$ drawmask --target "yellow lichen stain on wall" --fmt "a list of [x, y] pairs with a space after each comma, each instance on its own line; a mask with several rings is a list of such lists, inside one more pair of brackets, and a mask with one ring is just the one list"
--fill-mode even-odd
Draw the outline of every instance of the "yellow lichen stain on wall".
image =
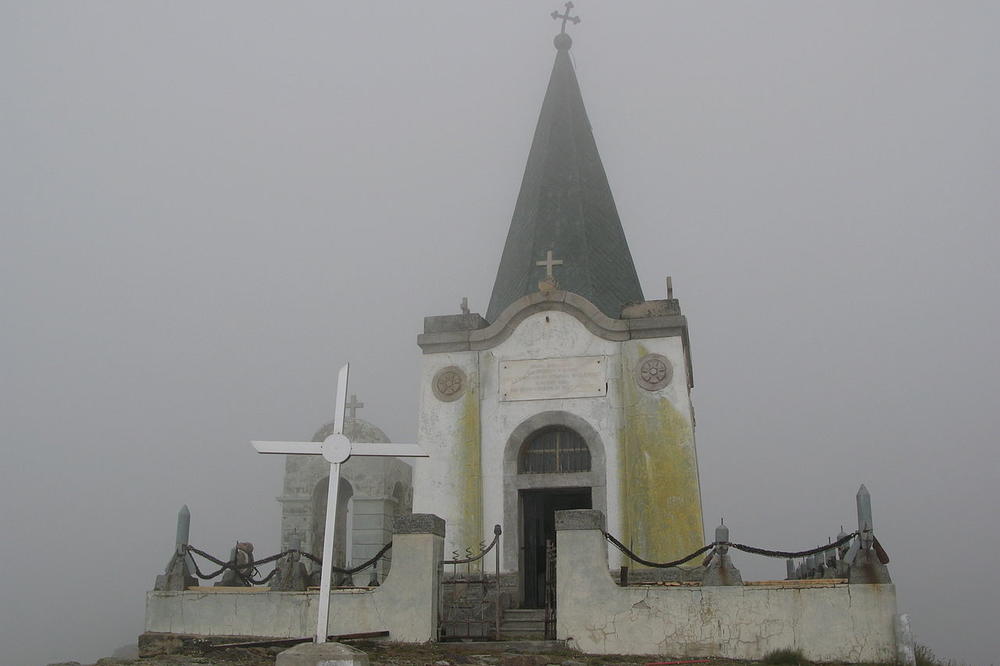
[[[624, 531], [622, 541], [641, 557], [658, 562], [670, 561], [687, 555], [702, 546], [704, 537], [698, 474], [692, 427], [688, 420], [667, 398], [640, 388], [632, 378], [634, 364], [648, 352], [642, 345], [637, 345], [624, 355], [623, 394], [624, 403], [622, 433], [621, 491]], [[691, 561], [688, 566], [697, 566], [700, 561]]]
[[[461, 482], [460, 490], [462, 510], [461, 523], [458, 527], [458, 538], [455, 542], [464, 547], [472, 548], [473, 552], [478, 552], [477, 546], [483, 538], [481, 435], [478, 393], [470, 387], [462, 398], [459, 426], [459, 442], [456, 464]], [[446, 552], [446, 559], [451, 559], [451, 554]], [[480, 563], [475, 563], [472, 567], [477, 567]], [[464, 552], [458, 557], [465, 557]]]

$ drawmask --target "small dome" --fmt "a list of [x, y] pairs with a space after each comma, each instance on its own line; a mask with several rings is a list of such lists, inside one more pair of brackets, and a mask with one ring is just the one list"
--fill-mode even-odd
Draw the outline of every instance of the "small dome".
[[[352, 442], [375, 443], [390, 443], [391, 441], [385, 433], [378, 427], [362, 419], [357, 418], [345, 420], [344, 433]], [[320, 428], [311, 439], [315, 442], [323, 442], [334, 430], [334, 422], [329, 422]]]
[[572, 45], [572, 39], [569, 34], [564, 33], [555, 36], [554, 41], [554, 45], [556, 49], [561, 51], [570, 49]]

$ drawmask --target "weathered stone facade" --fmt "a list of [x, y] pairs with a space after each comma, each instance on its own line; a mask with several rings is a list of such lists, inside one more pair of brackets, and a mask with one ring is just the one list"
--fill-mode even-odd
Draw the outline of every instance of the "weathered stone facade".
[[[630, 318], [612, 319], [577, 294], [557, 291], [536, 293], [512, 304], [493, 325], [471, 315], [442, 321], [428, 317], [419, 342], [424, 351], [418, 440], [432, 456], [415, 464], [414, 478], [416, 509], [436, 511], [449, 522], [446, 551], [461, 550], [490, 538], [488, 526], [503, 524], [503, 571], [520, 570], [521, 492], [534, 489], [569, 487], [591, 488], [593, 507], [607, 513], [609, 530], [649, 559], [664, 561], [686, 555], [704, 543], [692, 404], [690, 398], [691, 370], [686, 321], [673, 301], [671, 309], [654, 300], [634, 309]], [[505, 360], [566, 358], [603, 357], [606, 389], [599, 397], [506, 401], [501, 397], [501, 365]], [[517, 459], [526, 438], [537, 430], [554, 425], [566, 426], [581, 435], [591, 452], [590, 472], [562, 474], [518, 474]], [[451, 366], [460, 368], [468, 383], [460, 400], [443, 401], [435, 394], [433, 381], [440, 369]], [[651, 353], [670, 361], [670, 379], [652, 390], [639, 384], [643, 362]], [[613, 567], [620, 563], [617, 551], [611, 554]], [[475, 329], [456, 328], [478, 323]]]

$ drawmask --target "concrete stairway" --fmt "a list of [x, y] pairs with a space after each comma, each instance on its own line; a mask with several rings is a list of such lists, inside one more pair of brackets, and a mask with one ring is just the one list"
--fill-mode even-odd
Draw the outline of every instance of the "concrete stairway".
[[506, 609], [501, 620], [500, 635], [501, 640], [540, 640], [544, 638], [544, 621], [545, 613], [544, 609]]

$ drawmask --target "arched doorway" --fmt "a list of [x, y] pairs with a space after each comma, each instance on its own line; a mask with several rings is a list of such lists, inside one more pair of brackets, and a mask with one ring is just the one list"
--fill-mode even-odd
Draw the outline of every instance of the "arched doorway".
[[[592, 508], [593, 501], [590, 487], [570, 487], [525, 488], [521, 490], [522, 536], [523, 549], [522, 564], [522, 606], [526, 608], [544, 608], [546, 583], [549, 574], [546, 553], [548, 545], [555, 542], [555, 511]], [[518, 475], [531, 475], [539, 479], [549, 475], [582, 474], [591, 472], [591, 454], [581, 434], [565, 426], [549, 426], [532, 433], [525, 441], [518, 455]]]
[[554, 515], [555, 511], [576, 508], [594, 508], [607, 514], [607, 482], [605, 446], [599, 433], [586, 419], [566, 411], [548, 411], [538, 413], [521, 422], [510, 434], [504, 449], [503, 468], [503, 533], [502, 546], [504, 570], [519, 572], [518, 601], [522, 607], [538, 607], [544, 603], [545, 567], [545, 540], [555, 538]]
[[[335, 523], [333, 565], [345, 569], [350, 561], [350, 542], [352, 522], [350, 512], [351, 500], [354, 494], [352, 485], [341, 476], [338, 486], [337, 516]], [[329, 488], [329, 477], [325, 477], [316, 484], [313, 494], [313, 509], [312, 516], [313, 554], [317, 557], [322, 557], [323, 542], [325, 533], [327, 501]]]

